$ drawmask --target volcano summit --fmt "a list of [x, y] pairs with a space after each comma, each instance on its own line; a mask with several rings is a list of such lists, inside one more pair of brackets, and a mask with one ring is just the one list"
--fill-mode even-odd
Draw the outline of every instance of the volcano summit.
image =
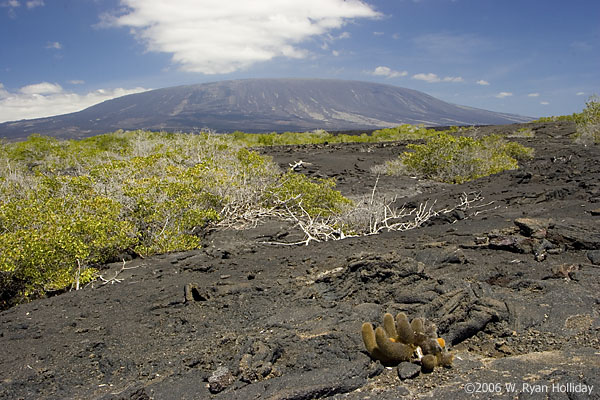
[[221, 132], [243, 131], [247, 132], [304, 131], [317, 129], [334, 130], [370, 129], [395, 126], [401, 124], [449, 125], [504, 124], [530, 121], [527, 117], [490, 111], [447, 103], [421, 92], [396, 86], [367, 82], [321, 79], [247, 79], [171, 87], [124, 96], [103, 102], [78, 112], [51, 117], [2, 123], [0, 127], [0, 136], [12, 139], [24, 138], [33, 133], [38, 133], [65, 138], [85, 137], [122, 129], [126, 130], [141, 129], [192, 132], [207, 128]]

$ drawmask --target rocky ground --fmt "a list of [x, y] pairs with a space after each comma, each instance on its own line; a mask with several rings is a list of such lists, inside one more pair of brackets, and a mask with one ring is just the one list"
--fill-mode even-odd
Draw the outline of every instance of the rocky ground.
[[[426, 201], [437, 210], [456, 207], [464, 193], [481, 196], [480, 200], [430, 219], [421, 229], [296, 246], [266, 244], [296, 240], [303, 235], [286, 224], [272, 221], [245, 231], [214, 231], [206, 236], [204, 249], [108, 265], [102, 276], [107, 280], [84, 289], [18, 306], [0, 313], [0, 399], [319, 399], [455, 399], [476, 398], [569, 399], [600, 398], [600, 147], [576, 145], [569, 137], [575, 129], [570, 123], [529, 124], [536, 136], [516, 140], [535, 149], [535, 158], [523, 164], [521, 168], [461, 185], [447, 185], [404, 177], [380, 177], [377, 192], [399, 196], [398, 206], [416, 207]], [[422, 373], [415, 362], [387, 368], [370, 358], [360, 336], [362, 322], [380, 325], [384, 312], [401, 312], [433, 321], [455, 357], [451, 368], [438, 367], [431, 373]], [[280, 147], [263, 150], [283, 166], [302, 160], [305, 174], [336, 178], [341, 192], [355, 199], [371, 194], [376, 178], [370, 169], [403, 151], [406, 143]], [[522, 126], [482, 127], [481, 133], [515, 130]]]

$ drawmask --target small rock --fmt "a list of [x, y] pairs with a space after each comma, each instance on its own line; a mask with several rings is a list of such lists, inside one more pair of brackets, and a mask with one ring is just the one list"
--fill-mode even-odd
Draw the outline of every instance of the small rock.
[[408, 362], [403, 362], [398, 365], [397, 369], [398, 375], [401, 380], [412, 379], [416, 377], [420, 374], [421, 366]]
[[445, 255], [441, 262], [444, 263], [460, 264], [464, 264], [466, 262], [466, 258], [462, 250], [458, 249], [450, 253]]
[[459, 209], [456, 209], [452, 211], [451, 216], [453, 217], [457, 220], [464, 220], [466, 217], [465, 212]]
[[514, 354], [514, 349], [510, 346], [506, 344], [501, 344], [503, 345], [498, 346], [497, 350], [502, 353], [509, 355]]
[[523, 236], [507, 235], [509, 236], [501, 236], [490, 238], [489, 244], [488, 246], [490, 249], [501, 250], [517, 253], [531, 253], [535, 247], [537, 247], [538, 240], [521, 237]]
[[486, 236], [482, 236], [484, 237], [475, 237], [474, 242], [477, 245], [487, 245], [489, 242], [489, 238]]
[[559, 278], [570, 279], [573, 272], [579, 270], [579, 266], [576, 264], [565, 264], [567, 263], [556, 266], [551, 269], [553, 273], [555, 278]]
[[600, 265], [600, 250], [592, 250], [587, 252], [587, 257], [593, 265]]
[[590, 211], [591, 215], [594, 216], [600, 216], [600, 208]]
[[547, 219], [531, 218], [519, 218], [514, 221], [514, 224], [518, 227], [522, 234], [526, 236], [530, 236], [536, 238], [542, 238], [546, 236], [548, 227], [551, 225], [551, 221]]
[[600, 249], [600, 233], [597, 228], [597, 222], [593, 220], [578, 220], [571, 218], [565, 218], [548, 230], [548, 239], [552, 242], [559, 245], [564, 245], [568, 248], [577, 249], [596, 250]]
[[235, 380], [235, 379], [227, 367], [223, 366], [216, 369], [208, 379], [209, 385], [209, 391], [214, 394], [222, 391], [232, 384]]

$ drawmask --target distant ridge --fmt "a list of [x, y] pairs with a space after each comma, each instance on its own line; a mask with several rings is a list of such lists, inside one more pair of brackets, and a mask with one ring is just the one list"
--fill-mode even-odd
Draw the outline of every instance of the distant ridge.
[[500, 113], [448, 103], [418, 91], [394, 86], [368, 82], [321, 79], [247, 79], [171, 87], [129, 95], [106, 101], [78, 112], [51, 117], [1, 123], [0, 136], [10, 139], [24, 138], [33, 133], [37, 133], [65, 138], [80, 138], [122, 129], [126, 130], [141, 129], [192, 132], [207, 128], [221, 132], [243, 131], [247, 132], [304, 131], [317, 129], [334, 130], [356, 130], [396, 126], [400, 124], [451, 125], [471, 125], [504, 124], [526, 122], [532, 118], [517, 115]]

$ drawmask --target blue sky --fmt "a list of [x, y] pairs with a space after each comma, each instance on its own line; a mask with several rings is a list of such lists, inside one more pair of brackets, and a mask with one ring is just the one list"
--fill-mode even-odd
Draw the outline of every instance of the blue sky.
[[451, 103], [530, 116], [562, 115], [580, 111], [589, 97], [600, 92], [600, 0], [584, 0], [245, 0], [0, 0], [0, 122], [73, 112], [116, 96], [170, 86], [233, 79], [267, 77], [310, 77], [373, 81], [419, 90]]

